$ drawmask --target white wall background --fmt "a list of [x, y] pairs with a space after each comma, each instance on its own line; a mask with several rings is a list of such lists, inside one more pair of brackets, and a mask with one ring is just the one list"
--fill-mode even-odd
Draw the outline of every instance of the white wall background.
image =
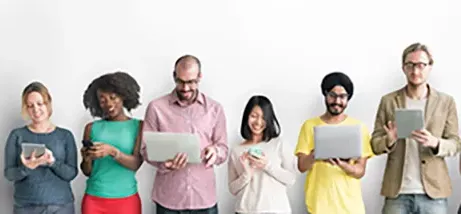
[[[400, 68], [401, 51], [408, 45], [416, 41], [427, 43], [434, 51], [435, 65], [430, 80], [433, 86], [454, 96], [461, 111], [461, 97], [458, 74], [461, 38], [459, 5], [448, 2], [398, 1], [382, 3], [367, 1], [268, 1], [99, 1], [34, 1], [0, 0], [0, 108], [0, 135], [4, 143], [10, 130], [25, 123], [20, 119], [20, 94], [25, 85], [34, 80], [43, 81], [51, 90], [54, 101], [54, 122], [73, 131], [79, 145], [84, 125], [92, 119], [83, 108], [82, 100], [83, 92], [91, 80], [104, 73], [118, 70], [127, 71], [137, 79], [142, 87], [142, 106], [132, 112], [135, 117], [142, 118], [147, 104], [152, 99], [170, 91], [173, 86], [171, 75], [174, 60], [186, 53], [194, 54], [202, 60], [204, 77], [201, 86], [202, 90], [223, 104], [228, 118], [229, 141], [232, 146], [240, 141], [239, 128], [243, 107], [250, 96], [259, 92], [268, 96], [273, 102], [283, 130], [283, 137], [290, 146], [295, 146], [299, 129], [304, 120], [323, 113], [324, 106], [320, 91], [320, 79], [328, 72], [339, 70], [348, 73], [356, 85], [356, 91], [347, 111], [350, 115], [365, 121], [371, 130], [379, 99], [382, 95], [403, 86], [405, 80]], [[379, 194], [385, 160], [384, 156], [370, 160], [363, 181], [363, 191], [367, 212], [371, 214], [379, 213], [384, 199]], [[156, 213], [149, 197], [155, 170], [144, 164], [137, 175], [144, 213]], [[223, 166], [216, 168], [220, 213], [232, 213], [233, 199], [227, 188], [227, 168]], [[447, 159], [455, 193], [449, 199], [450, 213], [454, 213], [461, 198], [461, 180], [458, 171], [458, 157]], [[304, 213], [303, 174], [289, 191], [294, 213]], [[12, 184], [2, 177], [0, 183], [0, 205], [3, 213], [12, 213]], [[73, 184], [78, 212], [85, 185], [85, 177], [80, 173]], [[0, 144], [2, 154], [4, 144]]]

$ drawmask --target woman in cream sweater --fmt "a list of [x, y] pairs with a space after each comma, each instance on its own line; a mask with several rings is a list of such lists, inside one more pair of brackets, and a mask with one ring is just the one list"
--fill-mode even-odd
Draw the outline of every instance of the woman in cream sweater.
[[244, 110], [241, 127], [241, 134], [245, 141], [232, 148], [228, 165], [229, 181], [229, 189], [231, 193], [237, 197], [235, 208], [235, 212], [241, 214], [287, 214], [292, 213], [287, 193], [287, 187], [294, 184], [297, 172], [296, 159], [294, 155], [284, 146], [283, 141], [279, 138], [280, 132], [280, 126], [276, 117], [270, 100], [264, 96], [252, 96], [248, 102]]

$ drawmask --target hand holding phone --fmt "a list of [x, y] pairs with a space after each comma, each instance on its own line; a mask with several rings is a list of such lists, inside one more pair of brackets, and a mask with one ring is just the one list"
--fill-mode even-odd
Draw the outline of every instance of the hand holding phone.
[[263, 154], [262, 150], [258, 147], [251, 147], [250, 149], [249, 147], [248, 154], [249, 154], [254, 157], [259, 159], [260, 158], [264, 155]]
[[89, 148], [95, 145], [93, 143], [91, 140], [82, 140], [82, 142], [84, 146], [85, 147]]
[[80, 150], [81, 154], [84, 159], [84, 160], [89, 161], [91, 161], [92, 160], [90, 156], [88, 155], [88, 151], [92, 149], [92, 146], [94, 146], [93, 142], [90, 140], [82, 140], [82, 143], [84, 147]]
[[249, 158], [249, 163], [250, 167], [255, 168], [253, 169], [258, 169], [262, 170], [263, 169], [267, 166], [268, 162], [268, 161], [263, 152], [261, 148], [257, 147], [252, 147], [248, 150]]

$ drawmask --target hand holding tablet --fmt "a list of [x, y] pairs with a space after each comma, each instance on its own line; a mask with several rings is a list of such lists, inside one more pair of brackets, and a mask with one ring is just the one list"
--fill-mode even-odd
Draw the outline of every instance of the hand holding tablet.
[[54, 162], [54, 158], [52, 152], [48, 150], [44, 144], [24, 143], [21, 144], [22, 150], [21, 155], [20, 155], [22, 163], [24, 164], [24, 166], [30, 169], [34, 169], [40, 166], [44, 165], [51, 164]]
[[412, 137], [412, 133], [413, 131], [422, 130], [424, 129], [424, 118], [423, 111], [418, 109], [396, 109], [395, 112], [395, 125], [397, 129], [397, 138], [400, 139], [408, 138]]
[[396, 141], [398, 139], [397, 134], [397, 129], [395, 123], [391, 121], [388, 121], [386, 125], [383, 126], [389, 139], [392, 143]]
[[21, 144], [22, 150], [22, 155], [27, 159], [31, 158], [31, 157], [33, 154], [35, 158], [38, 158], [45, 154], [46, 150], [46, 146], [43, 144], [27, 143], [23, 143]]

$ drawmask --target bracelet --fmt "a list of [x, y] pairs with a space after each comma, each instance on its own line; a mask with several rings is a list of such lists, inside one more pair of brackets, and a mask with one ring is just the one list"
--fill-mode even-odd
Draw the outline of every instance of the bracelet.
[[118, 159], [120, 155], [121, 151], [120, 153], [120, 150], [116, 149], [116, 154], [114, 155], [114, 159]]
[[51, 162], [52, 163], [48, 163], [48, 166], [52, 166], [56, 161], [54, 157], [52, 157]]

